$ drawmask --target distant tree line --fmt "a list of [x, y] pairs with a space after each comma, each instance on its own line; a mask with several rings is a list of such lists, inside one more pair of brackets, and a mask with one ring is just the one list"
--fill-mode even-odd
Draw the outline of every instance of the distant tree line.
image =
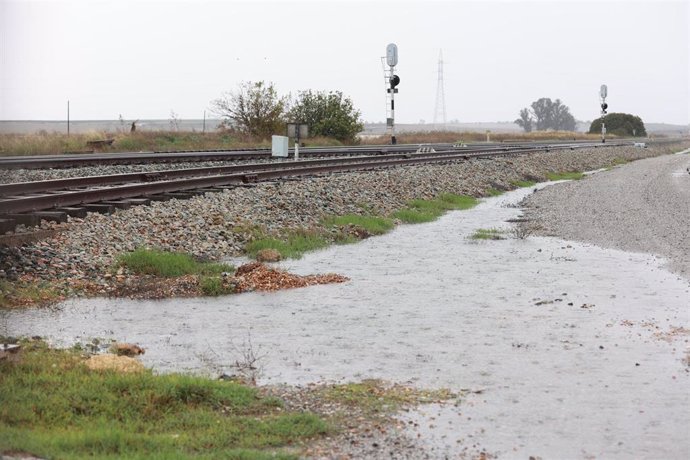
[[625, 137], [646, 137], [647, 134], [644, 123], [640, 117], [629, 114], [621, 113], [611, 113], [601, 118], [597, 119], [592, 122], [590, 126], [589, 133], [601, 133], [601, 127], [602, 121], [604, 122], [608, 133], [614, 134]]
[[289, 96], [279, 96], [273, 83], [257, 82], [241, 82], [235, 91], [225, 93], [219, 98], [211, 102], [212, 111], [223, 119], [225, 127], [259, 138], [267, 138], [274, 134], [284, 134], [287, 121], [308, 124], [310, 135], [329, 137], [345, 142], [354, 141], [355, 137], [363, 128], [360, 111], [356, 110], [350, 98], [346, 97], [339, 91], [300, 91], [294, 100]]
[[523, 108], [519, 114], [519, 118], [515, 120], [516, 124], [523, 128], [525, 132], [550, 130], [567, 131], [575, 131], [576, 127], [576, 122], [568, 107], [561, 102], [559, 98], [553, 101], [549, 98], [541, 98], [532, 103], [530, 108]]

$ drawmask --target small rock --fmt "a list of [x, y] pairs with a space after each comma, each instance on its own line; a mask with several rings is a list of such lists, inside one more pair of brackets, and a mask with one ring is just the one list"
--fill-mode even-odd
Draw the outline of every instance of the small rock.
[[134, 356], [144, 354], [145, 350], [137, 345], [128, 343], [115, 343], [111, 348], [111, 352], [119, 356]]

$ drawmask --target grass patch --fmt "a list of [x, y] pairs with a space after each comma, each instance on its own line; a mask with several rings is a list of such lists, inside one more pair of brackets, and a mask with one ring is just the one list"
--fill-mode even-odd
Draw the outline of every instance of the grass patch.
[[480, 202], [474, 197], [466, 195], [457, 195], [449, 193], [445, 193], [440, 195], [436, 201], [440, 201], [447, 209], [458, 210], [464, 210], [469, 209], [477, 205]]
[[20, 451], [47, 458], [294, 458], [282, 452], [275, 457], [268, 451], [328, 432], [325, 421], [310, 413], [293, 413], [282, 410], [280, 400], [260, 396], [258, 390], [235, 383], [180, 375], [155, 375], [148, 371], [136, 374], [122, 374], [111, 371], [91, 371], [83, 365], [83, 358], [74, 351], [50, 349], [38, 342], [24, 342], [20, 360], [0, 360], [0, 452]]
[[369, 233], [375, 235], [381, 235], [391, 230], [394, 226], [392, 220], [384, 217], [372, 216], [365, 216], [353, 214], [346, 214], [348, 215], [329, 217], [324, 220], [324, 225], [329, 226], [345, 226], [352, 225], [360, 227], [367, 231]]
[[43, 281], [28, 283], [18, 281], [16, 282], [11, 282], [4, 280], [0, 280], [0, 308], [9, 308], [17, 306], [25, 306], [37, 304], [46, 304], [61, 298], [61, 294], [54, 289], [49, 283]]
[[502, 195], [504, 192], [504, 191], [494, 188], [490, 188], [485, 191], [487, 196], [491, 196], [493, 197]]
[[530, 187], [534, 186], [537, 182], [530, 180], [518, 180], [514, 181], [511, 181], [511, 185], [515, 187], [521, 188], [526, 187]]
[[203, 276], [199, 281], [199, 288], [204, 295], [209, 296], [217, 296], [226, 295], [234, 293], [234, 290], [223, 282], [222, 276]]
[[630, 161], [622, 158], [614, 158], [611, 163], [612, 168], [614, 166], [624, 165], [628, 163], [630, 163]]
[[356, 383], [340, 384], [327, 387], [322, 390], [325, 399], [348, 406], [355, 407], [367, 414], [383, 413], [396, 410], [409, 405], [426, 403], [451, 399], [458, 396], [446, 389], [436, 390], [423, 390], [397, 384], [389, 385], [379, 380], [371, 379]]
[[457, 195], [449, 193], [444, 193], [435, 199], [429, 200], [418, 199], [408, 202], [408, 207], [404, 209], [396, 211], [392, 216], [406, 223], [421, 223], [433, 221], [445, 212], [449, 210], [464, 210], [475, 206], [479, 203], [476, 198], [464, 195]]
[[135, 251], [119, 256], [117, 260], [117, 265], [128, 269], [137, 274], [142, 274], [159, 276], [164, 277], [174, 277], [193, 274], [198, 275], [210, 275], [234, 271], [232, 265], [197, 261], [189, 254], [147, 249], [137, 249]]
[[566, 180], [581, 180], [585, 175], [581, 172], [564, 172], [558, 173], [550, 172], [546, 174], [547, 178], [551, 181]]
[[293, 232], [287, 235], [284, 240], [272, 237], [263, 237], [255, 239], [248, 244], [245, 249], [250, 257], [255, 257], [258, 252], [264, 249], [273, 249], [279, 252], [282, 258], [288, 258], [299, 259], [306, 252], [323, 248], [329, 245], [329, 240], [322, 235], [316, 232], [311, 232], [302, 231], [298, 232]]
[[439, 212], [423, 211], [418, 209], [410, 208], [400, 210], [396, 211], [392, 216], [397, 219], [405, 223], [412, 224], [424, 223], [432, 221], [439, 217], [440, 213]]
[[504, 239], [503, 232], [502, 230], [493, 228], [489, 229], [479, 229], [474, 232], [470, 237], [471, 239], [478, 240], [499, 240]]

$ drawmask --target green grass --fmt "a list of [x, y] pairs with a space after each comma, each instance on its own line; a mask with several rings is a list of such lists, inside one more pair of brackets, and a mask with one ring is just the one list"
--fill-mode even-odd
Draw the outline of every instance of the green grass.
[[585, 175], [581, 172], [564, 172], [558, 173], [550, 172], [546, 174], [547, 178], [551, 181], [566, 180], [581, 180]]
[[83, 359], [74, 351], [48, 349], [44, 344], [26, 342], [20, 359], [16, 363], [5, 359], [0, 364], [0, 452], [14, 451], [27, 452], [41, 457], [66, 459], [77, 458], [295, 458], [285, 453], [275, 457], [268, 451], [328, 432], [326, 423], [313, 414], [282, 411], [280, 400], [259, 396], [258, 390], [235, 383], [181, 375], [155, 375], [148, 371], [136, 374], [123, 374], [112, 371], [91, 371], [82, 364]]
[[408, 405], [414, 405], [422, 403], [435, 402], [452, 399], [458, 396], [447, 389], [433, 390], [421, 390], [398, 384], [391, 385], [385, 384], [382, 380], [370, 379], [359, 382], [334, 385], [322, 389], [323, 397], [327, 400], [356, 408], [367, 414], [383, 413], [396, 410]]
[[43, 281], [29, 283], [19, 281], [11, 282], [4, 280], [0, 280], [0, 308], [8, 308], [16, 306], [31, 305], [42, 303], [49, 303], [60, 298], [60, 294], [48, 283]]
[[493, 197], [502, 195], [504, 192], [501, 190], [494, 188], [490, 188], [486, 190], [486, 194]]
[[117, 262], [118, 266], [125, 267], [137, 274], [142, 274], [159, 276], [164, 277], [174, 277], [192, 274], [201, 275], [210, 275], [234, 271], [233, 267], [227, 264], [222, 264], [206, 262], [200, 262], [196, 260], [189, 254], [147, 249], [138, 249], [132, 252], [124, 254], [118, 257]]
[[416, 199], [407, 203], [408, 207], [397, 211], [392, 216], [406, 223], [421, 223], [433, 221], [444, 213], [449, 210], [464, 210], [476, 206], [479, 201], [475, 198], [470, 196], [445, 193], [434, 199], [430, 200]]
[[498, 229], [493, 228], [491, 229], [479, 229], [474, 232], [470, 237], [471, 239], [480, 240], [497, 240], [504, 239], [503, 233], [504, 232]]
[[537, 183], [536, 182], [531, 180], [518, 180], [514, 181], [511, 181], [511, 185], [521, 188], [524, 187], [529, 187], [533, 186]]
[[258, 238], [248, 244], [245, 249], [247, 253], [250, 257], [255, 257], [260, 250], [267, 249], [273, 249], [279, 252], [283, 259], [289, 258], [298, 259], [306, 252], [324, 248], [330, 244], [327, 238], [315, 232], [292, 232], [283, 239], [268, 237]]
[[479, 202], [475, 197], [464, 195], [457, 195], [449, 193], [442, 193], [436, 201], [440, 201], [447, 209], [458, 210], [464, 210], [469, 209], [477, 205]]
[[434, 220], [439, 217], [441, 213], [433, 211], [423, 211], [418, 209], [410, 208], [406, 208], [401, 210], [396, 211], [392, 216], [397, 219], [405, 223], [414, 224], [430, 222]]
[[346, 214], [348, 215], [329, 217], [324, 220], [324, 225], [329, 226], [343, 226], [352, 225], [360, 227], [367, 231], [369, 233], [375, 235], [380, 235], [389, 231], [394, 227], [394, 223], [389, 218], [374, 216], [365, 216], [353, 214]]
[[222, 277], [218, 276], [203, 276], [199, 281], [199, 288], [204, 295], [209, 296], [218, 296], [231, 294], [235, 291], [231, 287], [227, 286], [223, 281]]

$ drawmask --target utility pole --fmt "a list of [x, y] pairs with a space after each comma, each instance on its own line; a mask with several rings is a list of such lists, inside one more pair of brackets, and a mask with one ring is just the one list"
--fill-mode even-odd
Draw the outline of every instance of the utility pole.
[[71, 136], [70, 135], [70, 102], [68, 99], [67, 104], [67, 137]]

